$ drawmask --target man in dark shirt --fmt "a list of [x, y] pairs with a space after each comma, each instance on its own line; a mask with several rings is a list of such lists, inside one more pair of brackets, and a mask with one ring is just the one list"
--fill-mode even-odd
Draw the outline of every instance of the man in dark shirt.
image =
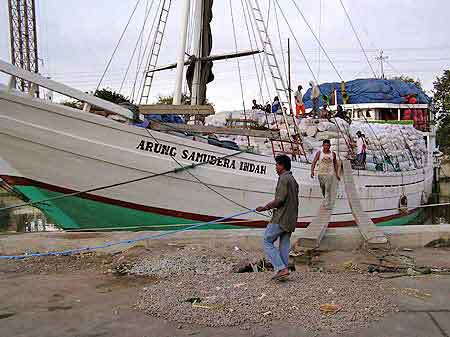
[[[288, 266], [288, 259], [290, 247], [290, 238], [296, 227], [298, 214], [298, 194], [299, 188], [297, 183], [291, 172], [291, 159], [286, 155], [279, 155], [275, 158], [276, 164], [276, 171], [279, 176], [275, 194], [275, 199], [267, 204], [256, 208], [258, 212], [274, 209], [272, 218], [265, 231], [263, 243], [265, 251], [274, 267], [276, 273], [273, 279], [284, 279], [289, 275]], [[279, 238], [279, 250], [275, 247], [274, 242]]]

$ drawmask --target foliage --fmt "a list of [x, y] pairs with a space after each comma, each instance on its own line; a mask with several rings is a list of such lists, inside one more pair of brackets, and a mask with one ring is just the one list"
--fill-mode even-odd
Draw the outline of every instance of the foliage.
[[126, 97], [123, 95], [114, 91], [109, 88], [103, 88], [103, 89], [95, 91], [94, 96], [98, 97], [107, 101], [109, 101], [117, 104], [126, 103], [131, 103], [128, 97]]
[[399, 80], [406, 83], [413, 83], [418, 89], [423, 90], [423, 87], [420, 79], [415, 79], [406, 75], [402, 75], [398, 76], [395, 76], [390, 79], [397, 80]]
[[[169, 105], [173, 104], [173, 96], [169, 95], [170, 96], [164, 96], [160, 95], [159, 94], [158, 99], [156, 104], [165, 104]], [[186, 94], [182, 94], [181, 101], [184, 104], [188, 104], [189, 100], [189, 98]]]
[[[100, 90], [96, 90], [95, 93], [91, 91], [90, 94], [105, 100], [111, 102], [118, 104], [124, 103], [128, 102], [129, 104], [130, 102], [129, 98], [121, 94], [116, 92], [109, 88], [104, 88]], [[83, 109], [83, 103], [77, 100], [68, 100], [61, 103], [64, 105], [73, 108], [79, 109]]]
[[61, 104], [69, 107], [78, 109], [82, 109], [82, 102], [75, 100], [68, 100], [61, 103]]
[[440, 146], [441, 151], [447, 154], [450, 154], [450, 136], [449, 138], [450, 130], [450, 70], [445, 70], [441, 77], [437, 77], [434, 83], [434, 91], [433, 89], [434, 96], [433, 100], [434, 104], [434, 108], [437, 114], [438, 127], [437, 134], [437, 141]]
[[[4, 212], [0, 212], [0, 231], [2, 231], [7, 230], [9, 225], [10, 225], [11, 219], [11, 213], [8, 211], [2, 211]], [[2, 208], [8, 206], [7, 204], [0, 200], [0, 208]]]
[[[156, 104], [166, 104], [170, 105], [173, 104], [173, 96], [169, 95], [170, 96], [165, 96], [159, 95]], [[182, 96], [181, 100], [182, 104], [190, 104], [190, 97], [187, 95], [183, 93]], [[213, 106], [212, 102], [211, 104], [206, 98], [205, 103], [206, 105], [210, 105]]]

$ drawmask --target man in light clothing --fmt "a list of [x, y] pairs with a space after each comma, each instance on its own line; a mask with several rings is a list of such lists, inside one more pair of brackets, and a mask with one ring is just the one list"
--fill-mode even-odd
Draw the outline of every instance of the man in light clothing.
[[335, 152], [330, 150], [331, 145], [330, 140], [327, 139], [323, 141], [322, 150], [318, 151], [315, 156], [311, 166], [311, 177], [314, 178], [316, 164], [319, 163], [318, 176], [319, 181], [322, 194], [324, 198], [324, 207], [331, 210], [334, 206], [334, 202], [336, 197], [337, 183], [340, 179], [338, 172], [338, 168], [336, 156]]
[[364, 136], [365, 135], [360, 132], [362, 131], [357, 131], [356, 135], [357, 135], [356, 145], [357, 151], [357, 153], [355, 161], [358, 168], [359, 169], [365, 169], [366, 159], [366, 146]]
[[299, 117], [305, 113], [305, 108], [303, 102], [303, 95], [301, 91], [303, 86], [299, 85], [297, 91], [295, 91], [294, 95], [296, 106], [296, 116]]
[[[272, 279], [280, 280], [284, 279], [289, 275], [288, 266], [288, 261], [290, 246], [290, 238], [296, 227], [298, 214], [298, 196], [299, 188], [297, 183], [291, 172], [291, 159], [286, 155], [279, 155], [275, 158], [276, 164], [276, 171], [279, 176], [275, 194], [275, 199], [264, 206], [257, 207], [256, 210], [260, 212], [274, 209], [272, 218], [265, 231], [263, 243], [265, 251], [271, 262], [276, 273]], [[279, 250], [275, 247], [274, 242], [279, 239]]]
[[311, 81], [309, 82], [312, 92], [311, 90], [312, 109], [313, 112], [315, 116], [317, 116], [319, 112], [319, 98], [321, 93], [320, 90], [319, 86], [313, 81]]

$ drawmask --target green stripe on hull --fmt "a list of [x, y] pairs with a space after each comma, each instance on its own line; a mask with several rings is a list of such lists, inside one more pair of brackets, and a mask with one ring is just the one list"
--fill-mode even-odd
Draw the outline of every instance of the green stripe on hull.
[[[67, 230], [170, 230], [181, 229], [198, 222], [197, 221], [136, 210], [124, 207], [78, 197], [67, 197], [39, 205], [37, 206], [61, 228]], [[32, 201], [36, 201], [60, 196], [63, 194], [37, 187], [16, 185], [15, 188], [27, 197]], [[409, 215], [378, 223], [377, 226], [395, 226], [406, 225], [417, 219], [419, 211]], [[204, 230], [209, 229], [232, 229], [243, 228], [239, 226], [225, 225], [206, 225], [199, 228]]]
[[[60, 227], [66, 230], [74, 229], [119, 230], [162, 230], [179, 229], [184, 228], [198, 221], [163, 215], [137, 210], [78, 197], [68, 197], [61, 199], [38, 205], [38, 207]], [[41, 200], [56, 197], [63, 194], [51, 191], [41, 188], [30, 186], [15, 186], [16, 189], [33, 201]], [[226, 225], [207, 225], [198, 229], [226, 229], [237, 228], [236, 226]]]

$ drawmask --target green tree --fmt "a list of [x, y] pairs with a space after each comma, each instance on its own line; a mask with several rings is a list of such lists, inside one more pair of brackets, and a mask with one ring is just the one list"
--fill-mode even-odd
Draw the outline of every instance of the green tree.
[[423, 87], [420, 79], [415, 79], [406, 75], [402, 75], [398, 76], [395, 76], [390, 79], [397, 80], [399, 80], [404, 82], [407, 83], [413, 83], [418, 89], [423, 90]]
[[[128, 97], [116, 92], [109, 88], [104, 88], [99, 90], [88, 92], [90, 94], [105, 100], [111, 102], [118, 104], [125, 103], [131, 103]], [[83, 103], [77, 100], [68, 100], [61, 103], [63, 104], [63, 105], [78, 109], [83, 109]]]
[[129, 98], [117, 92], [116, 92], [109, 88], [102, 88], [104, 89], [97, 90], [95, 91], [94, 96], [98, 97], [107, 101], [109, 101], [117, 104], [126, 103], [131, 103]]
[[[172, 95], [166, 96], [159, 95], [156, 104], [165, 104], [169, 105], [173, 104], [173, 97]], [[181, 98], [181, 102], [184, 104], [188, 104], [189, 100], [189, 97], [185, 94], [183, 93]]]
[[434, 107], [435, 111], [437, 115], [437, 142], [440, 147], [441, 151], [447, 154], [450, 154], [450, 110], [450, 70], [445, 70], [441, 77], [437, 77], [434, 83], [433, 97]]

